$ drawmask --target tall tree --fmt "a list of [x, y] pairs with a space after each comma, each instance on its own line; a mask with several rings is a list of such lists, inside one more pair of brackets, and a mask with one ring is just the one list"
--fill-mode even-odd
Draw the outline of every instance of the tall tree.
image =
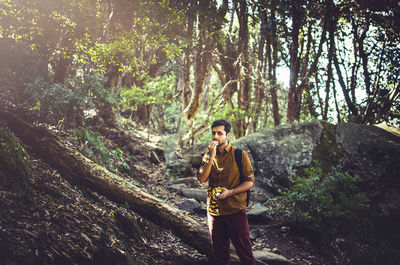
[[299, 54], [299, 40], [300, 30], [302, 26], [304, 14], [305, 10], [302, 1], [298, 2], [292, 2], [290, 9], [292, 22], [291, 37], [291, 42], [289, 51], [290, 57], [290, 69], [289, 92], [288, 97], [287, 118], [289, 122], [293, 122], [296, 118], [296, 114], [300, 103], [298, 97], [299, 93], [296, 91], [297, 85], [298, 76], [300, 69], [300, 58], [301, 54]]
[[[254, 104], [253, 109], [255, 114], [252, 120], [252, 130], [257, 132], [257, 128], [260, 118], [261, 118], [259, 114], [261, 111], [263, 103], [265, 99], [265, 71], [266, 57], [269, 58], [270, 56], [270, 50], [268, 45], [266, 49], [267, 30], [266, 28], [268, 23], [267, 18], [267, 12], [266, 8], [260, 5], [258, 8], [258, 13], [260, 26], [260, 30], [257, 43], [255, 49], [257, 53], [255, 72], [254, 95]], [[268, 104], [265, 104], [266, 109]], [[262, 117], [266, 119], [268, 117]]]
[[248, 6], [246, 0], [235, 0], [234, 3], [239, 25], [239, 43], [238, 51], [239, 57], [237, 58], [237, 62], [239, 67], [237, 68], [239, 80], [238, 101], [238, 109], [246, 115], [239, 120], [233, 122], [234, 132], [235, 130], [235, 136], [239, 138], [246, 134], [247, 127], [249, 123], [248, 120], [249, 106], [250, 108], [251, 91], [250, 74], [251, 72], [249, 60], [249, 28], [248, 21], [249, 17]]
[[189, 7], [186, 13], [185, 35], [188, 44], [184, 48], [183, 54], [181, 57], [181, 69], [179, 73], [179, 80], [178, 78], [179, 85], [179, 89], [182, 94], [182, 102], [183, 108], [186, 108], [189, 104], [191, 94], [190, 93], [192, 89], [191, 86], [190, 72], [193, 61], [193, 44], [192, 46], [193, 41], [196, 12], [195, 9], [195, 3], [189, 2]]
[[[313, 73], [316, 71], [319, 60], [323, 50], [323, 45], [326, 39], [326, 33], [328, 22], [328, 15], [333, 4], [331, 0], [327, 0], [321, 8], [314, 10], [310, 9], [305, 9], [301, 4], [297, 5], [298, 3], [292, 3], [291, 10], [293, 26], [292, 27], [291, 34], [292, 42], [290, 48], [290, 75], [288, 101], [287, 114], [287, 118], [289, 122], [292, 122], [300, 119], [301, 103], [303, 91]], [[305, 56], [303, 56], [303, 51], [301, 49], [306, 41], [305, 36], [299, 40], [300, 31], [303, 26], [305, 12], [306, 11], [310, 14], [312, 18], [317, 15], [317, 17], [322, 17], [320, 24], [322, 28], [317, 50], [314, 55], [314, 59], [310, 65], [309, 58], [311, 56], [310, 43], [314, 41], [315, 37], [313, 37], [310, 31], [312, 31], [313, 25], [312, 21], [308, 23], [308, 42], [306, 46]], [[301, 46], [299, 45], [299, 41], [301, 41]], [[298, 84], [298, 79], [301, 82]]]
[[268, 77], [270, 88], [270, 92], [274, 125], [276, 126], [280, 125], [281, 120], [281, 116], [279, 111], [278, 96], [277, 92], [278, 88], [277, 79], [278, 54], [278, 39], [276, 25], [276, 14], [277, 12], [275, 4], [272, 1], [270, 9], [270, 19], [268, 24], [266, 30], [268, 30], [267, 35], [267, 51], [268, 73]]
[[198, 18], [197, 28], [198, 34], [196, 38], [194, 61], [194, 82], [190, 100], [188, 105], [184, 111], [184, 112], [190, 128], [191, 128], [193, 119], [200, 109], [202, 97], [204, 92], [204, 88], [206, 83], [206, 79], [209, 73], [211, 66], [211, 56], [216, 44], [217, 40], [214, 36], [218, 36], [218, 33], [221, 29], [227, 9], [226, 2], [225, 0], [219, 9], [215, 1], [207, 0], [199, 1], [197, 18]]
[[202, 97], [207, 76], [209, 72], [211, 64], [211, 54], [214, 44], [213, 39], [208, 35], [206, 17], [204, 13], [199, 13], [199, 34], [195, 50], [194, 65], [195, 78], [191, 96], [189, 103], [185, 110], [185, 115], [187, 120], [191, 122], [199, 110], [200, 110]]

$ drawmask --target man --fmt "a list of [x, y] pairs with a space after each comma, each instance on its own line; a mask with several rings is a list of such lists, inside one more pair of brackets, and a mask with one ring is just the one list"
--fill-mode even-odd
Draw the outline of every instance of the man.
[[216, 264], [230, 264], [230, 240], [231, 240], [240, 258], [242, 264], [255, 264], [255, 260], [252, 253], [249, 235], [249, 227], [246, 212], [246, 191], [252, 188], [254, 184], [254, 175], [247, 151], [242, 151], [242, 175], [245, 179], [241, 183], [239, 169], [236, 163], [234, 154], [236, 148], [229, 143], [231, 124], [225, 120], [218, 120], [213, 122], [211, 126], [212, 134], [212, 141], [208, 147], [208, 152], [203, 157], [202, 163], [197, 177], [202, 184], [209, 179], [209, 185], [207, 197], [208, 223], [212, 242], [214, 259]]

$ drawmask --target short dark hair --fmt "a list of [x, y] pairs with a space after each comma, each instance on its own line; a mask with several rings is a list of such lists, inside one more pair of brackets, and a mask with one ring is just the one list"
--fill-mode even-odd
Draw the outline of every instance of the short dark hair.
[[217, 120], [212, 123], [211, 128], [211, 129], [218, 126], [224, 126], [224, 131], [225, 129], [226, 134], [230, 133], [231, 129], [231, 125], [227, 120], [221, 119], [219, 120]]

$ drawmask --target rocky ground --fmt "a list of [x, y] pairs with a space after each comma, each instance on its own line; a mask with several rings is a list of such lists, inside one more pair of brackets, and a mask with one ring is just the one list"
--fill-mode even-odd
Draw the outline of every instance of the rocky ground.
[[[0, 264], [7, 264], [200, 264], [207, 264], [207, 258], [195, 250], [181, 242], [175, 235], [150, 223], [122, 205], [114, 203], [101, 195], [82, 187], [69, 183], [39, 157], [31, 154], [33, 173], [29, 183], [30, 190], [26, 192], [13, 191], [9, 185], [0, 185]], [[316, 265], [329, 264], [328, 260], [315, 252], [314, 247], [305, 240], [294, 236], [283, 225], [264, 219], [250, 216], [250, 226], [253, 249], [256, 256], [268, 264], [312, 264]], [[193, 208], [189, 202], [194, 202], [193, 195], [185, 194], [179, 187], [187, 187], [182, 190], [200, 190], [205, 188], [195, 183], [194, 177], [183, 180], [171, 179], [165, 176], [165, 162], [151, 161], [144, 157], [130, 162], [138, 174], [137, 183], [146, 191], [175, 206], [188, 210], [187, 214], [206, 226], [206, 217], [203, 203]], [[0, 172], [0, 179], [8, 179], [7, 172]], [[114, 139], [108, 139], [111, 145]], [[135, 137], [142, 137], [138, 133]]]

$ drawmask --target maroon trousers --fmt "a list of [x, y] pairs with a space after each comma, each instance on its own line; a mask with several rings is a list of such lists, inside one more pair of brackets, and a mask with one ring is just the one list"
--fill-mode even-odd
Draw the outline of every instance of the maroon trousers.
[[218, 216], [213, 216], [208, 213], [208, 220], [213, 249], [213, 253], [215, 265], [230, 265], [230, 240], [231, 240], [238, 254], [243, 265], [255, 265], [255, 260], [252, 253], [249, 235], [249, 228], [246, 210], [241, 211], [232, 215]]

